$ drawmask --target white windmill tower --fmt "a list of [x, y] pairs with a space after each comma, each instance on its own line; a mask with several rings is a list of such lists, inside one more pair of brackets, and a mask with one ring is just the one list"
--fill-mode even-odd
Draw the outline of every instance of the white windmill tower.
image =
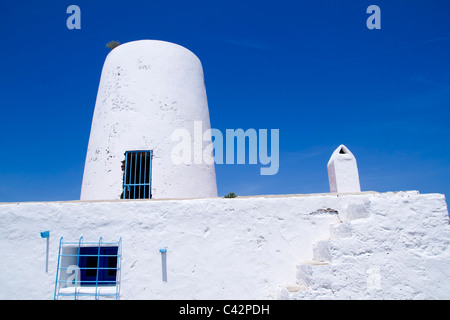
[[173, 163], [171, 156], [174, 143], [171, 139], [171, 135], [175, 129], [186, 129], [193, 135], [194, 123], [200, 121], [204, 130], [211, 128], [202, 66], [200, 61], [192, 52], [181, 46], [163, 41], [143, 40], [122, 44], [111, 51], [107, 57], [103, 67], [92, 123], [81, 191], [81, 200], [99, 200], [157, 198], [184, 198], [217, 197], [217, 190], [214, 163]]

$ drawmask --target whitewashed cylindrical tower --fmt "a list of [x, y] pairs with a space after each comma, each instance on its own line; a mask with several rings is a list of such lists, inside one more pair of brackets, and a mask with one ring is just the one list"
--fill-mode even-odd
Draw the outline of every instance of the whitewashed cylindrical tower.
[[[151, 198], [184, 198], [217, 197], [217, 190], [214, 163], [199, 161], [185, 162], [180, 164], [172, 159], [173, 148], [179, 143], [170, 138], [176, 129], [189, 133], [194, 140], [194, 127], [198, 129], [200, 124], [203, 131], [210, 129], [210, 120], [202, 66], [200, 61], [192, 52], [181, 46], [163, 41], [143, 40], [122, 44], [111, 51], [107, 57], [103, 67], [92, 123], [81, 191], [81, 200], [110, 200], [124, 198], [148, 198], [147, 196], [139, 197], [138, 189], [150, 188]], [[211, 137], [206, 134], [203, 146], [211, 145]], [[192, 150], [181, 150], [186, 154]]]

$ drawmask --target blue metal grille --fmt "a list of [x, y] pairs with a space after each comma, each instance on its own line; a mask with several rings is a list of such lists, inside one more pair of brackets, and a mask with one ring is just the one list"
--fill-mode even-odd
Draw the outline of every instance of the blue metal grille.
[[[118, 299], [120, 292], [121, 249], [121, 238], [116, 242], [103, 242], [101, 236], [98, 242], [83, 242], [83, 237], [80, 238], [78, 242], [63, 242], [62, 236], [60, 240], [55, 286], [54, 299], [61, 297], [72, 297], [77, 300], [80, 297], [95, 297], [96, 300], [102, 297], [108, 297]], [[104, 287], [112, 289], [105, 293]], [[98, 290], [103, 287], [103, 291]]]
[[125, 155], [123, 193], [122, 198], [125, 199], [151, 199], [151, 180], [152, 158], [153, 152], [151, 151], [127, 151]]

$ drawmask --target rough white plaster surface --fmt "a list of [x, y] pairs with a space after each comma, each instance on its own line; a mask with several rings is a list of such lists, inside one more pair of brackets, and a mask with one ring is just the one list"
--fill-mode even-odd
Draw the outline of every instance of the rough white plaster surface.
[[351, 153], [349, 149], [343, 145], [340, 145], [333, 153], [327, 165], [330, 189], [330, 193], [352, 193], [361, 191], [357, 163], [355, 156]]
[[[125, 158], [124, 151], [143, 150], [153, 150], [152, 177], [152, 198], [183, 198], [216, 197], [217, 191], [214, 164], [201, 163], [173, 164], [171, 157], [172, 150], [179, 142], [170, 141], [172, 132], [177, 129], [186, 129], [194, 140], [194, 121], [201, 121], [203, 132], [211, 127], [202, 66], [200, 61], [192, 52], [181, 46], [163, 41], [143, 40], [120, 45], [109, 53], [103, 67], [93, 117], [82, 185], [81, 200], [112, 200], [119, 199], [122, 192], [123, 174], [121, 163]], [[211, 139], [206, 139], [205, 146], [211, 144]]]
[[[0, 299], [53, 299], [59, 240], [62, 235], [66, 241], [76, 241], [82, 236], [85, 241], [97, 241], [101, 235], [104, 241], [115, 241], [123, 237], [120, 299], [363, 299], [450, 299], [450, 226], [445, 196], [437, 194], [420, 195], [416, 192], [376, 193], [343, 194], [330, 194], [220, 198], [184, 200], [136, 200], [29, 203], [12, 203], [0, 204]], [[40, 238], [40, 231], [50, 230], [49, 271], [45, 274], [46, 240]], [[159, 249], [167, 246], [167, 282], [163, 281], [162, 258]]]

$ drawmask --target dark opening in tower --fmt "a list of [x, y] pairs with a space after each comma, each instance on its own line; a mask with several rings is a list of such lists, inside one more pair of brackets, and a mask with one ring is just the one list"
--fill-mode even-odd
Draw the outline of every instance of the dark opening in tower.
[[148, 151], [127, 151], [125, 154], [125, 159], [123, 165], [124, 176], [123, 177], [123, 192], [121, 196], [122, 199], [151, 199], [151, 181], [152, 159], [152, 150]]

